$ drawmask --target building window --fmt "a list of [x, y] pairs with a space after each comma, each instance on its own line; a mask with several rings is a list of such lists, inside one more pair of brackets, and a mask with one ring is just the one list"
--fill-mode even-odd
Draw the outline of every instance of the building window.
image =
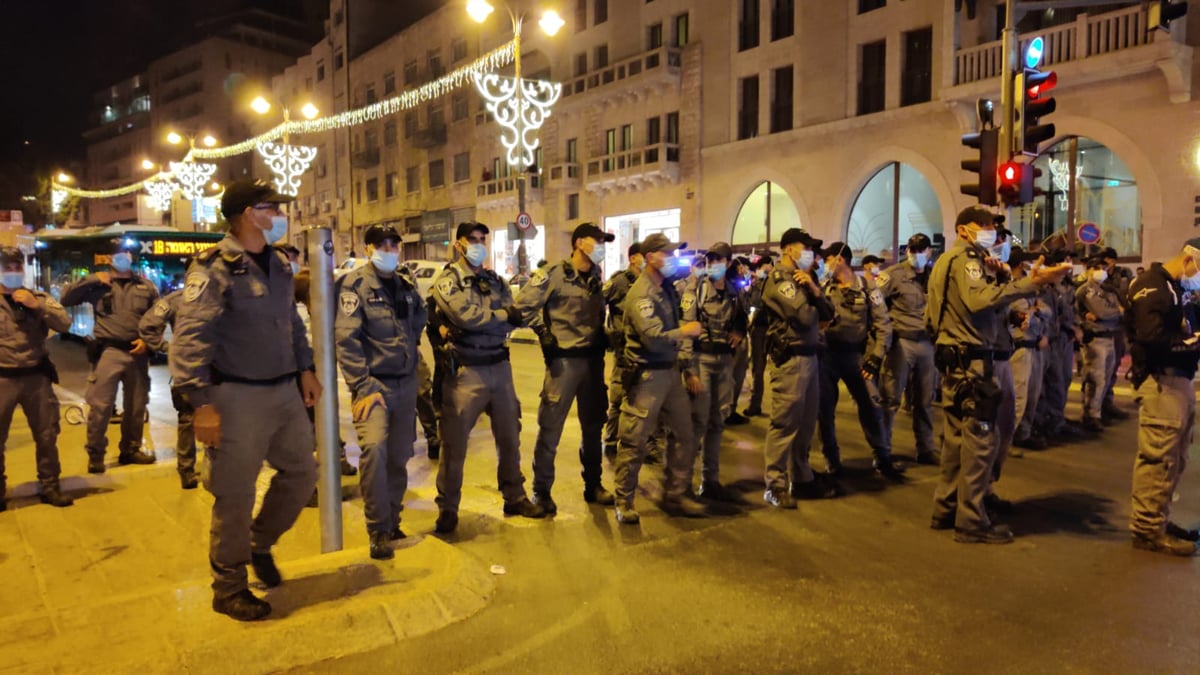
[[658, 116], [647, 119], [646, 136], [646, 146], [658, 145], [661, 141], [661, 120]]
[[939, 202], [930, 184], [920, 172], [906, 164], [892, 162], [880, 169], [866, 184], [855, 200], [846, 229], [846, 241], [852, 249], [855, 261], [868, 254], [877, 255], [889, 263], [898, 260], [898, 246], [918, 232], [933, 237], [941, 234], [941, 210]]
[[863, 115], [883, 111], [885, 106], [886, 76], [886, 44], [884, 40], [860, 45], [858, 96], [857, 115]]
[[1034, 168], [1041, 172], [1034, 185], [1044, 193], [1037, 195], [1032, 203], [1010, 211], [1010, 229], [1027, 243], [1038, 241], [1053, 248], [1064, 246], [1069, 250], [1075, 243], [1075, 229], [1081, 223], [1094, 223], [1100, 228], [1103, 245], [1115, 248], [1119, 256], [1140, 257], [1142, 250], [1140, 192], [1133, 174], [1117, 154], [1097, 141], [1086, 137], [1068, 137], [1047, 149], [1033, 161]]
[[608, 46], [606, 45], [601, 45], [595, 48], [594, 53], [594, 67], [598, 69], [605, 68], [608, 64]]
[[371, 85], [366, 85], [365, 90], [364, 96], [365, 102], [368, 105], [375, 103], [377, 101], [376, 96], [375, 88], [373, 84], [369, 84]]
[[394, 119], [385, 123], [384, 130], [384, 143], [389, 146], [397, 144], [397, 125]]
[[458, 62], [468, 57], [468, 45], [466, 39], [460, 37], [453, 40], [451, 44], [452, 58], [452, 62]]
[[419, 67], [416, 61], [414, 60], [404, 64], [404, 83], [406, 87], [413, 86], [415, 85], [419, 77]]
[[379, 197], [378, 182], [378, 178], [370, 178], [366, 180], [366, 198], [368, 203], [378, 201]]
[[567, 195], [567, 220], [575, 220], [579, 218], [579, 193], [572, 193]]
[[759, 79], [757, 75], [743, 78], [739, 81], [738, 122], [738, 139], [742, 140], [757, 137], [759, 120]]
[[452, 104], [452, 120], [457, 122], [466, 119], [469, 113], [469, 108], [467, 98], [465, 94], [460, 92], [455, 92], [452, 96], [451, 100]]
[[663, 26], [660, 21], [648, 27], [647, 32], [647, 50], [653, 50], [662, 47], [663, 43]]
[[580, 77], [586, 74], [588, 70], [588, 58], [586, 52], [575, 55], [575, 76]]
[[363, 137], [364, 141], [364, 150], [370, 151], [373, 150], [377, 150], [379, 145], [378, 140], [378, 130], [375, 128], [369, 128], [364, 131]]
[[772, 0], [771, 33], [772, 41], [778, 40], [794, 35], [795, 13], [795, 0]]
[[901, 82], [901, 105], [906, 106], [931, 101], [932, 59], [932, 42], [933, 34], [931, 26], [904, 33], [903, 71]]
[[362, 182], [358, 180], [355, 184], [355, 200], [357, 204], [362, 204]]
[[886, 0], [858, 0], [858, 13], [861, 14], [882, 8], [886, 5]]
[[567, 163], [578, 163], [577, 146], [577, 139], [575, 138], [567, 139], [565, 153], [565, 158]]
[[666, 114], [666, 143], [675, 145], [679, 144], [679, 114], [677, 111]]
[[789, 130], [793, 128], [793, 115], [794, 87], [793, 66], [788, 66], [772, 70], [772, 92], [770, 129], [771, 133], [775, 133]]
[[430, 79], [435, 79], [442, 76], [444, 73], [441, 62], [440, 49], [436, 49], [427, 51], [427, 65]]
[[409, 194], [418, 192], [420, 188], [419, 167], [414, 166], [406, 168], [406, 190]]
[[394, 71], [389, 71], [383, 75], [383, 95], [387, 96], [394, 93], [396, 89], [395, 75]]
[[313, 86], [313, 78], [305, 78], [305, 92], [312, 92]]
[[581, 32], [587, 29], [587, 0], [576, 0], [575, 19], [575, 32]]
[[689, 41], [689, 15], [686, 13], [675, 16], [674, 20], [674, 46], [679, 47], [683, 47], [687, 45]]
[[439, 102], [430, 104], [427, 109], [427, 116], [429, 127], [435, 129], [444, 126], [444, 109], [442, 104]]
[[760, 21], [759, 8], [761, 0], [741, 0], [740, 6], [739, 29], [739, 51], [743, 51], [757, 47], [760, 43]]
[[608, 0], [594, 0], [594, 25], [599, 25], [607, 21], [608, 15]]
[[788, 229], [801, 227], [799, 215], [793, 201], [784, 189], [777, 184], [764, 180], [747, 197], [740, 208], [734, 224], [731, 240], [732, 245], [757, 244], [765, 244], [774, 245]]
[[444, 169], [444, 161], [440, 159], [431, 161], [428, 165], [429, 183], [430, 188], [436, 188], [444, 186], [445, 182]]
[[316, 81], [319, 82], [323, 81], [325, 78], [325, 67], [323, 63], [318, 63], [316, 70]]
[[455, 154], [453, 161], [453, 178], [456, 183], [470, 180], [470, 170], [469, 153], [464, 153]]
[[405, 113], [404, 120], [404, 135], [405, 139], [413, 137], [417, 133], [419, 124], [417, 114], [416, 112], [410, 110]]
[[389, 199], [396, 197], [398, 186], [398, 175], [394, 172], [390, 172], [385, 175], [385, 197]]
[[626, 124], [621, 127], [620, 142], [620, 151], [632, 150], [633, 146], [633, 138], [632, 125]]
[[343, 52], [339, 50], [334, 56], [334, 70], [337, 71], [341, 69], [344, 65], [344, 56]]

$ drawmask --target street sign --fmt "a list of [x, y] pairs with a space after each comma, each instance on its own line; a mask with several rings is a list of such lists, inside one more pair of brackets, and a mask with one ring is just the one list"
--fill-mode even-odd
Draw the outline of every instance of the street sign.
[[1035, 69], [1041, 62], [1044, 51], [1044, 39], [1040, 36], [1034, 38], [1028, 46], [1024, 55], [1026, 68]]
[[1095, 223], [1082, 223], [1077, 230], [1077, 239], [1081, 242], [1090, 245], [1095, 244], [1100, 240], [1101, 234], [1100, 229]]
[[519, 229], [523, 231], [529, 230], [534, 225], [531, 217], [528, 213], [520, 212], [516, 219], [516, 224]]

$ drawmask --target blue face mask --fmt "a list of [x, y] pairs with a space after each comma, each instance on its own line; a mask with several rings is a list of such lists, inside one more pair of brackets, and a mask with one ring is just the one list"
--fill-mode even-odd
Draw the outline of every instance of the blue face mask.
[[474, 267], [480, 267], [483, 263], [487, 254], [487, 249], [485, 244], [473, 243], [468, 245], [464, 253], [464, 256], [470, 265]]
[[915, 253], [909, 252], [909, 258], [910, 264], [919, 271], [924, 269], [928, 264], [928, 252], [923, 252]]
[[290, 261], [289, 264], [291, 268], [293, 275], [298, 274], [300, 270], [300, 266], [298, 262]]
[[993, 255], [1002, 262], [1007, 263], [1009, 260], [1011, 252], [1011, 242], [1007, 240], [1003, 243], [993, 248]]
[[24, 278], [24, 272], [20, 271], [9, 271], [4, 273], [0, 277], [0, 283], [6, 288], [14, 290], [22, 287]]
[[399, 261], [399, 252], [388, 252], [379, 250], [375, 250], [370, 259], [371, 263], [378, 271], [389, 274], [394, 272], [397, 269]]
[[1200, 290], [1200, 269], [1196, 273], [1190, 276], [1185, 276], [1180, 279], [1180, 283], [1183, 289], [1190, 291], [1195, 291]]
[[727, 264], [722, 262], [723, 263], [713, 263], [708, 266], [708, 276], [714, 281], [721, 281], [725, 277], [727, 270]]
[[597, 244], [588, 255], [589, 260], [594, 264], [598, 265], [602, 263], [606, 254], [606, 250], [604, 244]]
[[272, 245], [286, 237], [288, 230], [288, 220], [286, 216], [273, 216], [271, 219], [271, 228], [263, 233], [268, 245]]
[[678, 271], [679, 267], [678, 259], [673, 256], [667, 256], [659, 270], [659, 272], [664, 278], [668, 279], [673, 278]]
[[111, 266], [113, 270], [119, 273], [124, 273], [129, 272], [132, 266], [132, 255], [126, 252], [121, 252], [113, 255], [112, 258]]
[[810, 250], [803, 250], [800, 254], [799, 258], [797, 262], [799, 269], [803, 271], [808, 271], [812, 267], [814, 260], [814, 252]]

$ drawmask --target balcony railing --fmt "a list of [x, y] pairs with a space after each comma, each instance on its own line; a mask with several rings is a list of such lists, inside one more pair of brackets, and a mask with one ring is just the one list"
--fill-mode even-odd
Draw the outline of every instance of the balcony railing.
[[[1106, 54], [1141, 46], [1151, 42], [1153, 37], [1148, 25], [1145, 8], [1141, 4], [1094, 16], [1082, 14], [1074, 22], [1031, 33], [1021, 44], [1019, 53], [1023, 53], [1030, 39], [1040, 36], [1044, 41], [1042, 64], [1049, 66]], [[1003, 64], [1002, 43], [997, 41], [958, 50], [956, 57], [955, 85], [967, 84], [1000, 76]]]
[[562, 96], [565, 102], [569, 102], [572, 98], [601, 89], [608, 93], [614, 92], [620, 84], [624, 84], [633, 90], [644, 86], [655, 90], [668, 86], [678, 86], [682, 61], [681, 49], [672, 47], [662, 47], [619, 61], [564, 82]]
[[380, 149], [377, 147], [371, 147], [361, 151], [353, 153], [351, 163], [353, 168], [358, 169], [364, 169], [376, 167], [380, 162]]
[[[518, 183], [516, 174], [480, 182], [477, 186], [477, 196], [476, 207], [488, 209], [506, 206], [516, 206], [518, 201]], [[526, 202], [540, 202], [542, 198], [543, 184], [543, 176], [538, 173], [528, 173], [526, 177]]]
[[622, 151], [590, 160], [587, 165], [586, 176], [586, 186], [589, 191], [600, 191], [624, 189], [639, 189], [643, 187], [678, 182], [680, 150], [678, 144], [661, 143]]
[[411, 135], [410, 142], [413, 147], [421, 149], [428, 149], [440, 146], [445, 144], [447, 140], [447, 130], [445, 124], [433, 124], [417, 130]]
[[577, 163], [561, 163], [549, 167], [549, 171], [548, 180], [550, 187], [561, 188], [577, 188], [581, 183], [581, 179], [583, 171], [583, 167]]

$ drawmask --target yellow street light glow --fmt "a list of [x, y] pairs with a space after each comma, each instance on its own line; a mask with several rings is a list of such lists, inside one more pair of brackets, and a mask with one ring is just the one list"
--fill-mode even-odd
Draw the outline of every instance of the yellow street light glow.
[[545, 11], [538, 24], [547, 35], [554, 36], [565, 24], [564, 20], [555, 10], [551, 9]]
[[313, 103], [309, 102], [303, 105], [301, 109], [301, 113], [305, 118], [310, 120], [313, 119], [319, 115], [319, 110]]
[[261, 115], [269, 112], [272, 106], [264, 97], [258, 96], [251, 102], [250, 107], [257, 113]]
[[155, 164], [149, 159], [143, 159], [141, 163], [142, 169], [147, 171], [155, 169]]
[[490, 15], [494, 11], [494, 7], [486, 0], [469, 0], [467, 4], [466, 9], [471, 18], [478, 23], [484, 22]]
[[183, 140], [182, 136], [176, 132], [172, 131], [167, 134], [166, 138], [167, 142], [173, 145], [179, 145]]
[[202, 143], [207, 147], [213, 147], [217, 145], [217, 139], [211, 135], [207, 135], [202, 139]]
[[60, 183], [68, 183], [72, 181], [72, 177], [64, 172], [60, 171], [57, 175], [56, 180]]
[[215, 182], [211, 183], [210, 188], [213, 192], [217, 192], [221, 190], [221, 186], [218, 182]]

